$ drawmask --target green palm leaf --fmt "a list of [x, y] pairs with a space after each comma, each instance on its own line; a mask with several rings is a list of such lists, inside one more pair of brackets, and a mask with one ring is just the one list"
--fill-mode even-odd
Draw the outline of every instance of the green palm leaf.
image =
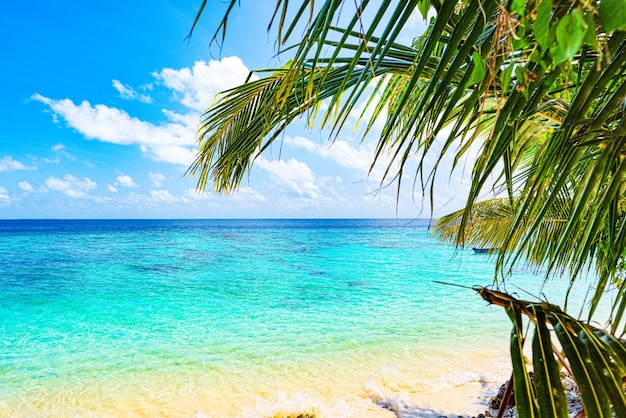
[[[586, 415], [590, 417], [603, 417], [622, 416], [625, 411], [626, 395], [624, 391], [624, 380], [626, 376], [626, 344], [603, 330], [581, 322], [564, 313], [559, 307], [544, 302], [538, 303], [520, 300], [506, 294], [480, 287], [477, 292], [488, 302], [504, 307], [514, 325], [511, 336], [511, 353], [514, 369], [514, 380], [517, 410], [520, 417], [567, 417], [567, 400], [559, 375], [559, 365], [555, 359], [553, 350], [556, 345], [562, 347], [568, 361], [572, 376], [578, 385]], [[522, 320], [522, 315], [526, 316], [535, 329], [532, 345], [534, 379], [531, 381], [523, 356], [523, 338], [525, 326]], [[553, 341], [552, 330], [557, 339]]]
[[541, 405], [541, 417], [568, 417], [568, 409], [567, 398], [561, 380], [559, 367], [554, 359], [553, 348], [550, 333], [546, 324], [546, 318], [544, 312], [533, 307], [532, 313], [536, 319], [535, 328], [532, 344], [534, 378], [534, 382], [539, 405]]

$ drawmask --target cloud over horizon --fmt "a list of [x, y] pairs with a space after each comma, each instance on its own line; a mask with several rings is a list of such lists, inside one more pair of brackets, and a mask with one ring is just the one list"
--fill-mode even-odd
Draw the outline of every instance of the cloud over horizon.
[[[126, 110], [102, 104], [92, 104], [85, 99], [79, 103], [69, 98], [59, 99], [50, 98], [38, 93], [32, 94], [31, 99], [45, 104], [53, 114], [55, 122], [62, 118], [66, 124], [80, 133], [87, 139], [117, 144], [138, 146], [147, 157], [155, 161], [187, 166], [194, 160], [196, 149], [196, 126], [204, 109], [210, 105], [217, 93], [243, 83], [250, 72], [239, 57], [226, 57], [219, 61], [196, 61], [192, 68], [173, 69], [167, 68], [151, 74], [160, 84], [166, 87], [175, 100], [186, 108], [185, 113], [178, 113], [168, 109], [162, 110], [169, 122], [159, 124], [155, 124], [130, 115]], [[129, 86], [123, 84], [117, 80], [113, 80], [113, 85], [123, 99], [137, 99], [147, 103], [147, 95], [143, 101], [141, 95]], [[3, 167], [1, 160], [0, 171]]]
[[[216, 95], [220, 92], [243, 83], [251, 72], [238, 56], [223, 57], [220, 61], [212, 60], [208, 62], [202, 61], [196, 61], [192, 68], [184, 68], [176, 70], [171, 68], [166, 68], [158, 72], [152, 72], [153, 77], [162, 83], [172, 91], [177, 99], [186, 107], [199, 113], [204, 112], [206, 108], [212, 104]], [[251, 80], [258, 79], [255, 75]]]
[[53, 176], [47, 178], [44, 183], [47, 189], [61, 192], [69, 197], [84, 199], [90, 197], [90, 192], [96, 188], [97, 184], [86, 177], [81, 180], [69, 174], [61, 179]]

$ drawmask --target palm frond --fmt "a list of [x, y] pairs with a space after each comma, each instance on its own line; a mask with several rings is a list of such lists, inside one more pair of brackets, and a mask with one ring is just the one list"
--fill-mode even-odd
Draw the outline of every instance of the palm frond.
[[[517, 299], [507, 294], [484, 288], [477, 288], [478, 293], [489, 303], [504, 307], [509, 315], [513, 324], [511, 335], [511, 354], [514, 364], [514, 388], [519, 417], [568, 417], [567, 400], [560, 378], [561, 365], [559, 365], [554, 350], [560, 346], [568, 361], [567, 368], [578, 385], [586, 414], [590, 417], [602, 417], [623, 416], [626, 411], [626, 394], [623, 389], [626, 376], [626, 344], [604, 330], [582, 322], [563, 312], [558, 306], [543, 302], [531, 302]], [[526, 342], [524, 338], [527, 326], [534, 327], [532, 345], [533, 380], [531, 379], [524, 358], [523, 347]], [[521, 317], [526, 317], [529, 321], [525, 323]]]

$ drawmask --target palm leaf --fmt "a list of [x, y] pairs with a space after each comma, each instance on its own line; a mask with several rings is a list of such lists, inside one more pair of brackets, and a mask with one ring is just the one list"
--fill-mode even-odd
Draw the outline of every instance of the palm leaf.
[[[507, 294], [484, 288], [477, 288], [478, 293], [488, 302], [504, 307], [514, 325], [511, 336], [511, 353], [514, 369], [514, 379], [517, 410], [520, 417], [567, 417], [567, 400], [559, 375], [559, 367], [553, 353], [555, 345], [562, 347], [568, 361], [572, 376], [578, 385], [587, 417], [603, 417], [622, 416], [625, 411], [626, 394], [624, 390], [624, 380], [626, 376], [626, 344], [603, 330], [577, 320], [566, 314], [557, 306], [544, 302], [532, 302], [519, 300]], [[525, 327], [522, 320], [522, 315], [526, 316], [534, 327], [533, 347], [532, 351], [534, 378], [532, 383], [523, 358], [523, 335]], [[549, 324], [557, 340], [553, 342], [553, 335], [548, 326]]]
[[550, 332], [546, 324], [546, 319], [545, 314], [542, 310], [538, 310], [533, 306], [532, 313], [536, 319], [535, 328], [532, 344], [534, 378], [534, 382], [538, 399], [538, 404], [541, 405], [541, 416], [546, 418], [551, 417], [557, 418], [568, 417], [568, 409], [567, 398], [561, 380], [559, 367], [554, 357]]

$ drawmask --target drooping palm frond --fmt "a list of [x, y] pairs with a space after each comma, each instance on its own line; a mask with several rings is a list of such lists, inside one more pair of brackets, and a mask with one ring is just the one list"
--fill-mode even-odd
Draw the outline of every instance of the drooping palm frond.
[[[474, 203], [472, 215], [468, 225], [467, 239], [466, 244], [471, 247], [488, 248], [502, 248], [504, 244], [512, 223], [515, 209], [508, 198], [498, 198]], [[431, 232], [443, 241], [454, 243], [458, 234], [464, 210], [461, 209], [441, 217], [436, 220]]]
[[[213, 187], [220, 192], [228, 192], [239, 185], [254, 158], [270, 146], [284, 131], [288, 125], [298, 118], [306, 117], [311, 126], [318, 122], [322, 126], [327, 124], [332, 126], [344, 122], [350, 111], [336, 113], [344, 94], [350, 96], [348, 106], [351, 110], [356, 104], [355, 91], [381, 80], [387, 85], [384, 76], [393, 74], [399, 77], [396, 83], [413, 73], [418, 50], [393, 43], [386, 50], [386, 55], [378, 64], [376, 74], [366, 67], [376, 56], [366, 56], [355, 63], [350, 60], [335, 58], [334, 65], [324, 69], [314, 67], [308, 62], [296, 71], [291, 60], [282, 68], [262, 71], [266, 76], [221, 93], [216, 103], [206, 113], [199, 127], [200, 148], [195, 162], [188, 171], [191, 176], [198, 174], [198, 189], [205, 189], [209, 177], [214, 179]], [[424, 64], [422, 86], [428, 81], [440, 62], [440, 57], [433, 55]], [[360, 44], [349, 44], [344, 42], [341, 47], [349, 51], [361, 48]], [[371, 49], [384, 42], [373, 36], [368, 42]], [[467, 68], [462, 68], [451, 78], [455, 81], [461, 80]], [[327, 104], [330, 99], [330, 105], [323, 115], [318, 114], [322, 103]], [[393, 100], [388, 87], [381, 102]], [[458, 118], [460, 113], [451, 111], [447, 123]], [[439, 102], [439, 107], [451, 106], [445, 96]], [[349, 33], [350, 37], [357, 42], [361, 41], [359, 33]], [[344, 35], [343, 29], [331, 28], [335, 32]], [[416, 97], [420, 97], [418, 85]], [[382, 112], [380, 107], [375, 111]]]
[[[529, 417], [568, 417], [567, 400], [561, 381], [560, 374], [562, 369], [561, 356], [556, 355], [561, 349], [567, 359], [567, 367], [578, 386], [587, 417], [599, 417], [626, 416], [626, 395], [624, 391], [624, 384], [626, 380], [626, 344], [604, 330], [582, 322], [563, 312], [558, 306], [543, 302], [530, 302], [517, 299], [507, 294], [484, 288], [477, 288], [478, 292], [487, 302], [504, 307], [513, 323], [511, 335], [510, 348], [514, 372], [513, 378], [518, 416]], [[533, 379], [530, 378], [523, 351], [527, 326], [533, 328], [532, 335]], [[529, 319], [528, 324], [521, 320], [523, 316]]]
[[[558, 254], [560, 241], [567, 232], [565, 228], [573, 210], [572, 198], [573, 194], [569, 190], [561, 189], [559, 198], [554, 201], [550, 211], [543, 216], [541, 224], [531, 230], [528, 226], [537, 224], [530, 213], [524, 223], [514, 224], [514, 218], [521, 199], [515, 199], [512, 203], [507, 197], [473, 203], [471, 219], [466, 227], [466, 245], [470, 247], [497, 248], [499, 257], [506, 257], [513, 253], [525, 264], [531, 266], [549, 266], [554, 259], [572, 256], [566, 252]], [[609, 223], [605, 224], [595, 236], [595, 244], [588, 256], [585, 265], [587, 270], [592, 271], [597, 279], [588, 320], [592, 317], [603, 296], [611, 284], [617, 284], [621, 289], [616, 299], [610, 320], [612, 332], [625, 332], [618, 329], [618, 325], [623, 324], [624, 305], [623, 292], [624, 256], [614, 249], [615, 229], [620, 230], [626, 220], [626, 212], [614, 212]], [[444, 241], [452, 242], [456, 239], [465, 210], [461, 209], [437, 219], [431, 232]], [[570, 241], [569, 247], [574, 254], [583, 243], [578, 241]], [[565, 267], [573, 265], [571, 260], [562, 259], [558, 262]], [[565, 275], [572, 278], [572, 284], [576, 277], [570, 270], [565, 270]], [[626, 196], [622, 196], [618, 204], [621, 208], [626, 204]], [[545, 270], [546, 279], [551, 275], [551, 269]], [[534, 198], [540, 200], [546, 196], [539, 195]], [[612, 265], [617, 265], [618, 269], [610, 270]]]
[[[472, 247], [498, 249], [497, 253], [501, 254], [513, 251], [519, 252], [523, 249], [523, 262], [530, 267], [538, 267], [545, 264], [561, 236], [570, 211], [571, 203], [567, 195], [563, 195], [558, 204], [553, 205], [551, 213], [545, 215], [539, 229], [534, 230], [532, 238], [527, 239], [528, 231], [523, 228], [532, 222], [532, 217], [515, 230], [512, 230], [516, 211], [520, 202], [517, 198], [513, 202], [508, 198], [497, 198], [474, 203], [469, 221], [465, 228], [466, 239], [465, 245]], [[441, 240], [451, 242], [456, 240], [465, 210], [461, 209], [441, 217], [437, 219], [431, 232]], [[530, 241], [533, 245], [522, 247], [520, 241]]]

